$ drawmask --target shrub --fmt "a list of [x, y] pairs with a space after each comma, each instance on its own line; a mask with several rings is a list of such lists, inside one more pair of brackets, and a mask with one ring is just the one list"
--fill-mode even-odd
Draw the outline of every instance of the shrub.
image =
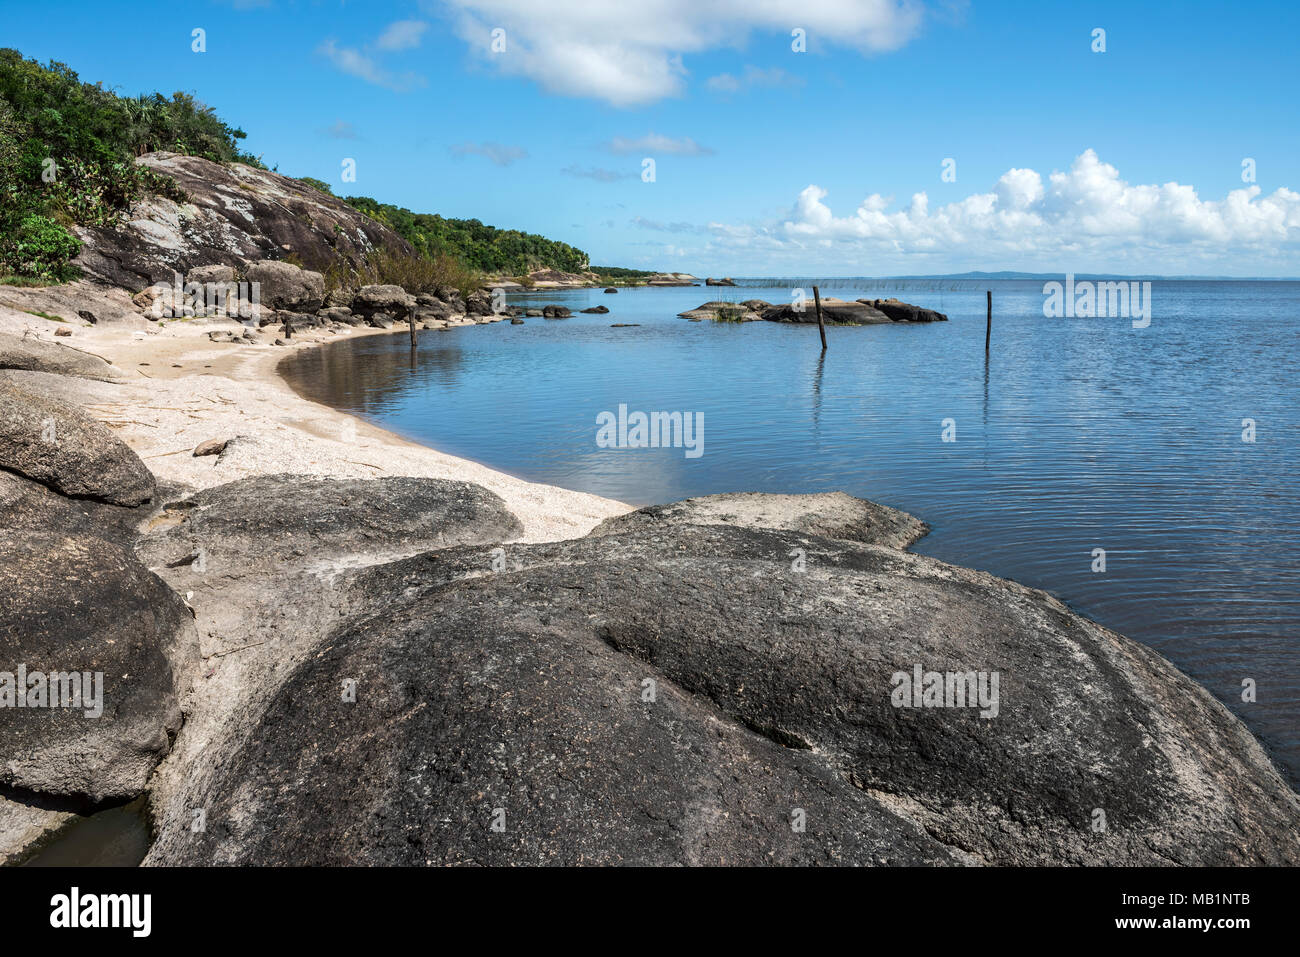
[[59, 280], [70, 278], [72, 271], [69, 264], [81, 249], [83, 243], [58, 223], [44, 216], [31, 215], [23, 219], [13, 240], [12, 259], [18, 264], [20, 271], [29, 276]]
[[456, 258], [446, 254], [429, 257], [402, 255], [379, 249], [372, 252], [361, 266], [357, 267], [342, 259], [325, 270], [326, 289], [353, 288], [373, 284], [386, 284], [399, 285], [412, 294], [432, 293], [440, 287], [455, 288], [464, 296], [481, 289], [484, 275]]
[[333, 196], [333, 191], [330, 185], [325, 182], [315, 178], [305, 176], [303, 177], [296, 177], [298, 181], [328, 195]]
[[[212, 110], [185, 93], [121, 97], [97, 84], [83, 83], [67, 65], [53, 61], [43, 65], [11, 49], [0, 49], [0, 271], [47, 277], [65, 269], [73, 239], [64, 229], [55, 234], [45, 223], [108, 227], [120, 221], [133, 203], [146, 194], [159, 193], [182, 202], [186, 198], [173, 179], [134, 163], [144, 152], [167, 149], [223, 162], [238, 161], [262, 166], [258, 160], [240, 151], [237, 144], [246, 134], [223, 123]], [[29, 274], [34, 267], [47, 271]]]

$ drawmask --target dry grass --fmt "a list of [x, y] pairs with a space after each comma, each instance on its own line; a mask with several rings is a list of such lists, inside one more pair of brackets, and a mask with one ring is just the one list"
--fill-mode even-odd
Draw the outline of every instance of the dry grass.
[[456, 288], [464, 297], [481, 288], [483, 275], [450, 255], [440, 255], [432, 259], [416, 256], [404, 256], [380, 249], [371, 253], [363, 265], [356, 267], [342, 259], [324, 271], [327, 290], [356, 287], [373, 284], [386, 284], [399, 285], [412, 294], [431, 293], [438, 288]]

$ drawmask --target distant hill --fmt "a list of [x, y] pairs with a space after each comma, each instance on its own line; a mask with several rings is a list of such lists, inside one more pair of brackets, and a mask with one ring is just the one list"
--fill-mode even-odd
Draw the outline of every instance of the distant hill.
[[[942, 274], [877, 277], [904, 280], [990, 280], [1061, 281], [1065, 274], [1060, 272], [1050, 273], [1038, 273], [1007, 271], [990, 272], [973, 271], [957, 274]], [[1123, 280], [1172, 281], [1295, 281], [1293, 277], [1241, 277], [1198, 275], [1121, 275], [1098, 273], [1075, 273], [1075, 281], [1119, 281]]]

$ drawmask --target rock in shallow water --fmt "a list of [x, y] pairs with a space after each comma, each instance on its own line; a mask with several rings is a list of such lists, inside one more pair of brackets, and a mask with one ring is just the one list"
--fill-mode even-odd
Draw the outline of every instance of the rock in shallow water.
[[[291, 671], [243, 741], [190, 783], [182, 803], [209, 808], [208, 832], [190, 835], [179, 817], [159, 835], [150, 863], [934, 863], [1239, 864], [1299, 862], [1296, 800], [1242, 723], [1157, 654], [1075, 615], [1045, 593], [895, 549], [791, 531], [677, 523], [670, 515], [626, 522], [633, 529], [553, 544], [454, 548], [363, 571], [348, 583], [350, 611], [311, 656]], [[715, 503], [689, 506], [700, 516], [821, 527], [863, 537], [899, 538], [850, 515], [824, 519], [791, 503]], [[900, 706], [897, 692], [918, 665], [925, 672], [998, 677], [996, 698], [944, 707]], [[339, 695], [345, 681], [355, 681], [355, 702]], [[1106, 814], [1106, 831], [1093, 831], [1098, 808]]]

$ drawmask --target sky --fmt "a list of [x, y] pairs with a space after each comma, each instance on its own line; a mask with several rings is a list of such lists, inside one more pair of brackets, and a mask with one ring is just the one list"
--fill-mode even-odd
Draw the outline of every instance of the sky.
[[[243, 146], [281, 173], [324, 179], [341, 195], [365, 195], [404, 207], [544, 234], [586, 250], [595, 264], [737, 276], [886, 276], [991, 270], [1138, 275], [1300, 276], [1300, 125], [1297, 121], [1299, 5], [1290, 0], [1260, 3], [823, 0], [211, 0], [207, 2], [0, 2], [0, 44], [42, 61], [54, 59], [120, 93], [189, 91], [248, 134]], [[356, 182], [341, 180], [351, 159]]]

